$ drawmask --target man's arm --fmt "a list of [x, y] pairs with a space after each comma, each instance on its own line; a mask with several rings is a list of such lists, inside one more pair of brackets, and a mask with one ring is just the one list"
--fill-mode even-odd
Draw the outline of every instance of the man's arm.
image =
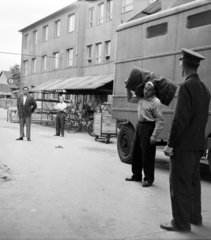
[[131, 103], [139, 103], [137, 102], [141, 99], [139, 97], [135, 96], [133, 96], [132, 91], [131, 93], [131, 89], [130, 91], [127, 87], [126, 89], [127, 91], [127, 101]]
[[33, 97], [32, 98], [32, 102], [31, 107], [32, 105], [31, 109], [32, 114], [33, 113], [37, 107], [37, 104]]
[[164, 120], [162, 112], [162, 104], [160, 102], [156, 102], [155, 107], [153, 110], [153, 114], [155, 118], [155, 126], [154, 130], [150, 139], [151, 144], [152, 144], [156, 143], [157, 137], [162, 130], [164, 126]]
[[168, 141], [168, 146], [172, 148], [176, 146], [179, 142], [183, 135], [186, 129], [189, 125], [191, 117], [191, 96], [188, 90], [187, 84], [182, 84], [179, 91], [178, 95], [178, 99], [174, 117], [172, 124], [170, 133]]

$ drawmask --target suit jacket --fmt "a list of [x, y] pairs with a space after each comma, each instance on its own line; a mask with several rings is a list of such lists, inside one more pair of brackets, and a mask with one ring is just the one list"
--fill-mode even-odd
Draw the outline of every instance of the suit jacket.
[[180, 87], [178, 95], [177, 105], [175, 111], [175, 113], [168, 142], [169, 147], [177, 148], [188, 151], [200, 151], [205, 149], [205, 130], [208, 118], [209, 107], [210, 97], [210, 93], [204, 83], [199, 79], [198, 74], [190, 74], [185, 80]]
[[19, 117], [30, 117], [33, 112], [34, 112], [37, 107], [37, 106], [36, 102], [32, 96], [28, 95], [27, 94], [27, 98], [24, 105], [23, 104], [23, 94], [22, 94], [18, 97], [17, 101], [17, 105], [18, 113]]

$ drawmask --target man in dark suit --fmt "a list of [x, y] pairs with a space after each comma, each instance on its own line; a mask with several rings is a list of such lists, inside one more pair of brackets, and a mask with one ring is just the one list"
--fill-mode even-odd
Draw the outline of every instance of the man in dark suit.
[[24, 136], [24, 126], [26, 123], [26, 136], [28, 141], [31, 141], [31, 136], [30, 138], [31, 132], [31, 115], [35, 110], [37, 107], [36, 101], [35, 101], [33, 97], [29, 95], [29, 89], [26, 85], [24, 88], [23, 86], [23, 94], [20, 95], [17, 100], [17, 106], [19, 119], [20, 127], [20, 137], [17, 139], [15, 140], [23, 140]]
[[183, 55], [180, 60], [182, 71], [182, 76], [186, 78], [182, 84], [181, 84], [178, 95], [178, 100], [167, 146], [163, 149], [166, 156], [170, 156], [170, 190], [172, 210], [173, 220], [169, 223], [159, 225], [163, 229], [170, 231], [179, 231], [188, 232], [192, 229], [190, 224], [198, 225], [198, 226], [202, 225], [201, 204], [200, 164], [201, 157], [205, 148], [205, 129], [207, 124], [210, 98], [210, 93], [204, 83], [200, 79], [197, 73], [200, 61], [205, 59], [203, 56], [189, 49], [182, 49]]

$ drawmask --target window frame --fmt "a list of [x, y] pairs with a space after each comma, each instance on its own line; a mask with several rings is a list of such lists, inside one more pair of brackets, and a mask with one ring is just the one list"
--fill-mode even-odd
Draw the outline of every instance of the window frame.
[[36, 67], [37, 63], [36, 62], [36, 58], [32, 58], [32, 73], [36, 73]]
[[[192, 29], [198, 28], [200, 27], [204, 27], [210, 25], [211, 25], [211, 19], [209, 18], [210, 21], [208, 22], [205, 21], [208, 19], [208, 18], [204, 21], [206, 22], [201, 22], [204, 20], [202, 15], [208, 13], [210, 13], [207, 15], [210, 15], [211, 14], [211, 10], [205, 10], [207, 11], [200, 12], [187, 16], [186, 27], [186, 28], [191, 30]], [[201, 21], [196, 21], [198, 16], [199, 16]], [[195, 17], [195, 21], [194, 19]]]
[[106, 17], [107, 21], [111, 21], [112, 20], [113, 10], [113, 0], [107, 0], [107, 8]]
[[24, 48], [27, 49], [28, 48], [29, 34], [28, 33], [24, 35]]
[[106, 61], [110, 61], [111, 53], [111, 40], [107, 40], [109, 41], [105, 41], [105, 59]]
[[33, 32], [33, 38], [34, 44], [36, 47], [37, 44], [37, 42], [38, 38], [37, 40], [38, 35], [37, 37], [38, 32], [39, 31], [35, 30]]
[[42, 58], [42, 71], [47, 71], [47, 55], [43, 55]]
[[[75, 30], [75, 13], [71, 14], [68, 16], [68, 33], [74, 32]], [[70, 24], [70, 20], [73, 19], [72, 22], [72, 24]]]
[[23, 76], [27, 76], [28, 74], [28, 60], [24, 60], [23, 63]]
[[87, 65], [91, 65], [92, 63], [92, 53], [93, 45], [87, 45]]
[[103, 2], [99, 4], [98, 3], [97, 10], [97, 25], [99, 25], [103, 24], [104, 20], [104, 2]]
[[43, 42], [47, 42], [48, 40], [48, 32], [49, 34], [48, 27], [49, 29], [48, 25], [47, 25], [43, 27]]
[[88, 17], [88, 27], [90, 28], [94, 26], [94, 12], [95, 8], [93, 7], [92, 7], [87, 10], [89, 10]]
[[[55, 70], [59, 69], [59, 63], [60, 65], [59, 56], [59, 52], [55, 52], [54, 54], [53, 52], [54, 60], [53, 69]], [[58, 58], [57, 56], [58, 54]]]
[[[127, 4], [124, 2], [128, 0], [123, 0], [122, 5], [122, 13], [125, 13], [133, 10], [133, 4], [134, 4], [133, 0], [129, 0], [132, 2], [128, 4]], [[126, 9], [127, 8], [129, 9]]]
[[55, 22], [55, 38], [59, 38], [61, 34], [61, 22], [62, 21], [58, 20], [56, 21]]
[[[168, 22], [165, 22], [161, 23], [147, 27], [146, 30], [146, 39], [151, 39], [156, 37], [165, 36], [168, 32]], [[162, 26], [164, 26], [164, 29], [165, 31], [159, 34], [155, 34], [156, 32], [153, 34], [155, 35], [149, 35], [152, 34], [152, 31], [150, 34], [150, 30], [153, 31], [153, 29], [161, 27]]]
[[[73, 65], [73, 58], [74, 54], [73, 56], [74, 51], [73, 48], [70, 48], [66, 50], [67, 56], [66, 61], [67, 59], [67, 65], [66, 63], [67, 67], [72, 67]], [[71, 52], [73, 53], [71, 54], [72, 56], [71, 60], [69, 57]]]
[[95, 50], [96, 48], [95, 55], [95, 63], [98, 64], [102, 63], [102, 43], [98, 43], [94, 46], [96, 46]]

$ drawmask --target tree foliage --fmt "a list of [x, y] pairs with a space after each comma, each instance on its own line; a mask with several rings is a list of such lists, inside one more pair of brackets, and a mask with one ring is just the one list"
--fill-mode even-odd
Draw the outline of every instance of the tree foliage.
[[12, 75], [12, 79], [14, 80], [14, 84], [19, 87], [20, 86], [21, 76], [21, 72], [20, 65], [16, 64], [14, 66], [10, 67], [10, 71]]

